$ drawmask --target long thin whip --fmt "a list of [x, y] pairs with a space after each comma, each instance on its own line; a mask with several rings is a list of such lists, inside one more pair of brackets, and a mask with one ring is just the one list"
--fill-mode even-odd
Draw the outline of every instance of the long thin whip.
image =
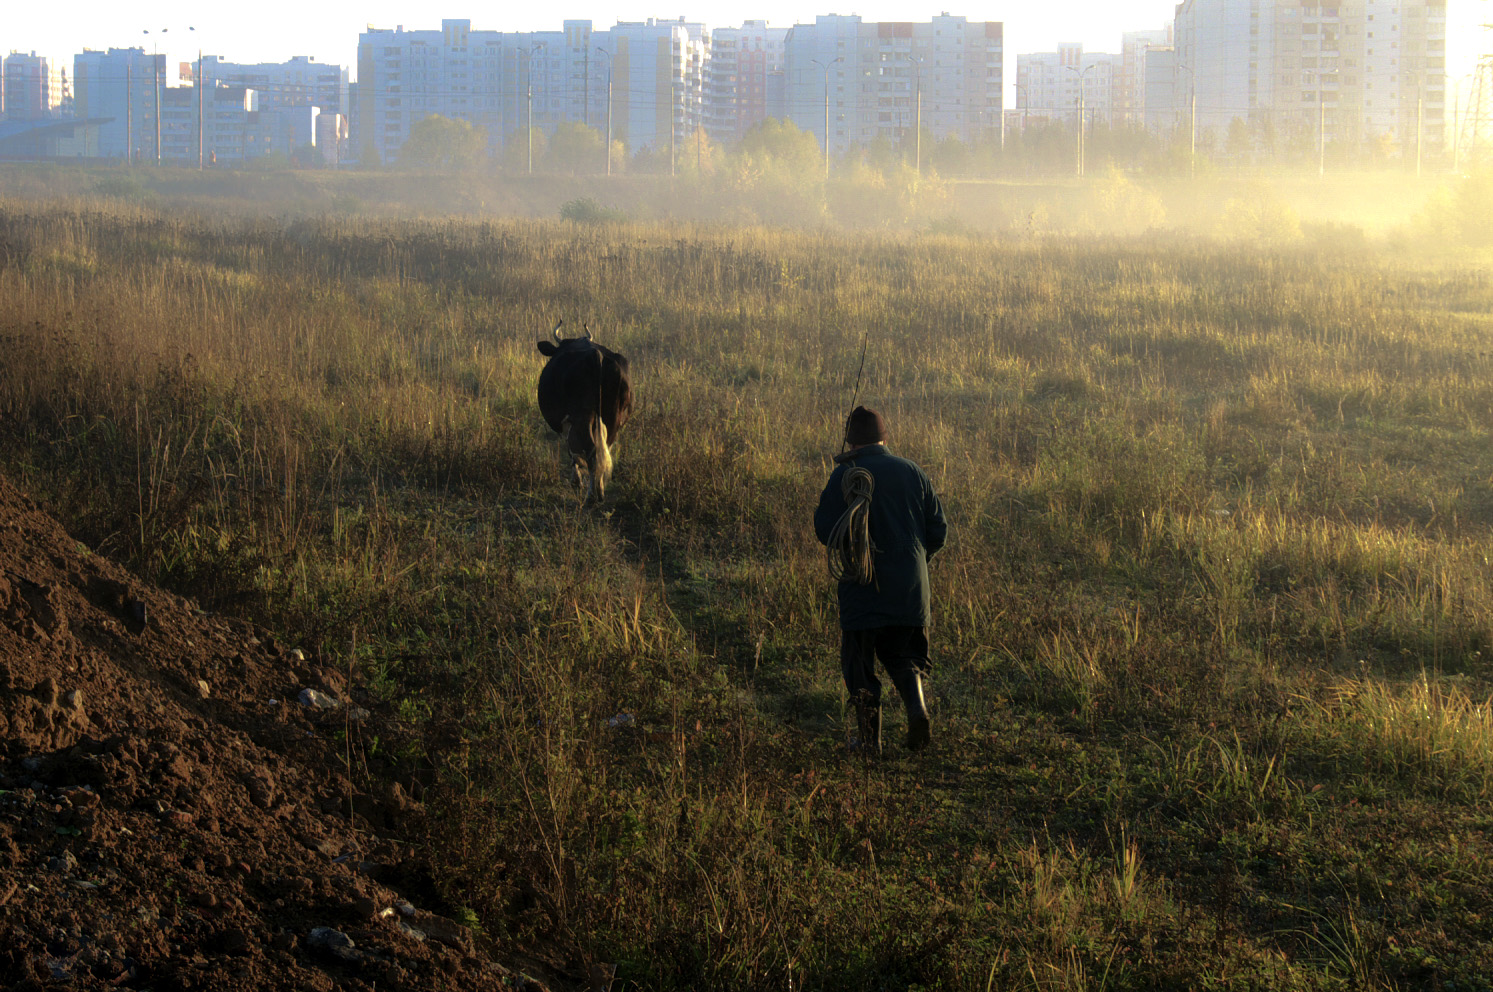
[[[863, 333], [863, 346], [855, 385], [850, 406], [852, 413], [856, 407], [859, 389], [861, 384], [867, 350], [869, 331], [869, 326]], [[848, 437], [842, 437], [842, 444], [841, 453], [843, 454], [848, 441]]]

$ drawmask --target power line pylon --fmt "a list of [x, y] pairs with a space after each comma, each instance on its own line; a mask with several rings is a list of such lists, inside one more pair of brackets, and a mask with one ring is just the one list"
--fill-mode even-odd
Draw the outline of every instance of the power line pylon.
[[1479, 163], [1487, 160], [1493, 152], [1493, 55], [1484, 55], [1480, 58], [1466, 95], [1459, 138], [1459, 158], [1465, 163]]
[[[1469, 81], [1470, 85], [1462, 97], [1463, 104], [1460, 126], [1457, 130], [1457, 157], [1462, 163], [1479, 164], [1488, 161], [1493, 155], [1493, 54], [1483, 54], [1479, 58], [1476, 70]], [[1482, 24], [1485, 30], [1493, 29], [1493, 24]]]

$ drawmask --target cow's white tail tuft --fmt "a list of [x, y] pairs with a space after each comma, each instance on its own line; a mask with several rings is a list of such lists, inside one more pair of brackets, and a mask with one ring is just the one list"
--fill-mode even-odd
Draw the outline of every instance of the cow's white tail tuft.
[[613, 461], [610, 447], [609, 434], [605, 421], [598, 417], [597, 422], [597, 432], [596, 473], [598, 477], [598, 494], [602, 492], [612, 473], [613, 467]]

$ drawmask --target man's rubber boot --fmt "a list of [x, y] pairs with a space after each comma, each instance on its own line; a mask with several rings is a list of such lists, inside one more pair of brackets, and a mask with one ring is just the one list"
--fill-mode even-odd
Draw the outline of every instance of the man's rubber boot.
[[878, 756], [881, 752], [881, 708], [878, 701], [873, 698], [869, 692], [862, 690], [854, 701], [856, 713], [858, 743], [859, 749], [868, 756]]
[[931, 740], [930, 723], [922, 686], [921, 675], [916, 669], [910, 669], [897, 675], [893, 680], [906, 706], [908, 723], [908, 733], [906, 745], [909, 750], [918, 751], [927, 747]]

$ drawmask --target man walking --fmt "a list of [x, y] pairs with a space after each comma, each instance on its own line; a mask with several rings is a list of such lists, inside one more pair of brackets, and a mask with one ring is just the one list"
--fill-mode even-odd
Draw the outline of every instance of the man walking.
[[915, 463], [888, 452], [886, 424], [877, 411], [859, 405], [847, 419], [845, 433], [846, 451], [835, 458], [837, 465], [821, 496], [814, 520], [818, 540], [830, 547], [831, 558], [841, 552], [851, 569], [839, 579], [838, 596], [842, 632], [841, 661], [845, 683], [856, 712], [860, 745], [874, 752], [880, 751], [881, 685], [874, 668], [878, 656], [907, 708], [908, 723], [907, 747], [918, 751], [930, 742], [929, 718], [922, 690], [922, 678], [931, 668], [926, 630], [930, 621], [930, 596], [927, 560], [945, 544], [947, 526], [943, 509], [925, 473]]

